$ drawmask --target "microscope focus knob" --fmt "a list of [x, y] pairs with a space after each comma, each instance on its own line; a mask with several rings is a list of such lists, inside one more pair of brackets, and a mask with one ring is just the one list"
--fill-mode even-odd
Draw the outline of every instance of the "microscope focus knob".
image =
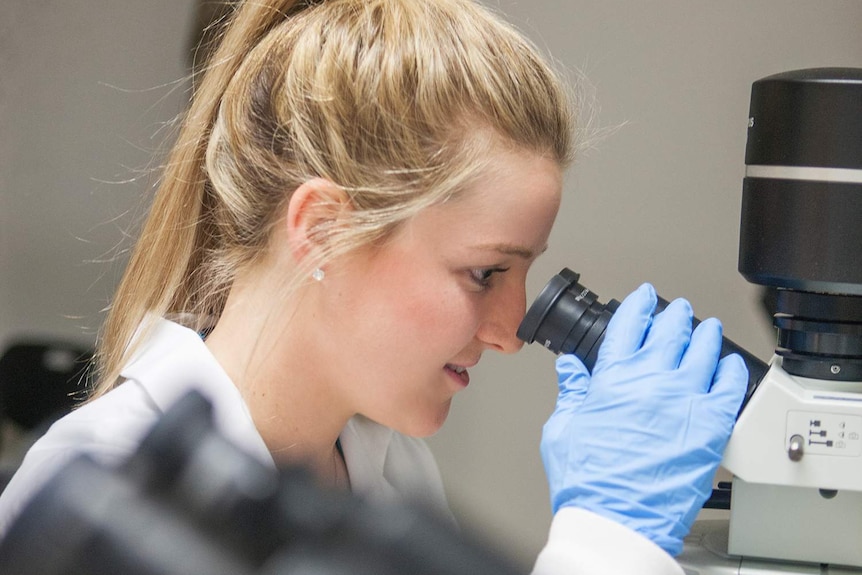
[[801, 435], [795, 434], [790, 439], [788, 450], [788, 456], [791, 461], [800, 461], [804, 453], [804, 439]]

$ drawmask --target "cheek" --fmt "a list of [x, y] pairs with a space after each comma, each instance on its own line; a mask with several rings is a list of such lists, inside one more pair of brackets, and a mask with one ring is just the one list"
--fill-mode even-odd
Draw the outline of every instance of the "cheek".
[[467, 293], [451, 270], [445, 269], [433, 258], [424, 256], [420, 250], [396, 251], [377, 261], [366, 277], [374, 278], [367, 292], [373, 301], [371, 310], [363, 314], [367, 319], [374, 318], [386, 324], [385, 328], [391, 337], [399, 339], [396, 347], [414, 346], [421, 342], [423, 346], [441, 347], [464, 344], [455, 340], [464, 338], [463, 332], [475, 332], [476, 314], [472, 307], [473, 294]]
[[438, 349], [458, 351], [472, 339], [477, 327], [476, 315], [469, 302], [469, 295], [462, 290], [446, 284], [437, 285], [425, 284], [416, 285], [412, 291], [399, 293], [395, 302], [389, 301], [390, 309], [394, 315], [393, 322], [399, 329], [404, 331], [404, 344], [420, 344], [429, 351]]

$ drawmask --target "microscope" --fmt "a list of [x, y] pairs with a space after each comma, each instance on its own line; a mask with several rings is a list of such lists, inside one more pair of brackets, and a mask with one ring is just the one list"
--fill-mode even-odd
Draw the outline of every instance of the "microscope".
[[[778, 343], [769, 369], [739, 417], [722, 464], [733, 475], [729, 522], [699, 524], [690, 537], [690, 547], [680, 560], [684, 565], [691, 556], [690, 573], [862, 573], [862, 259], [862, 69], [806, 69], [768, 77], [753, 83], [740, 228], [739, 271], [749, 281], [775, 290], [774, 324]], [[715, 560], [696, 551], [700, 547], [707, 550]]]
[[[742, 200], [738, 267], [741, 275], [774, 295], [773, 323], [778, 336], [774, 356], [768, 366], [726, 339], [721, 356], [734, 351], [742, 355], [750, 371], [749, 388], [721, 466], [732, 474], [732, 483], [715, 490], [707, 507], [730, 509], [725, 518], [696, 521], [679, 561], [689, 575], [862, 574], [862, 68], [818, 68], [787, 72], [760, 79], [752, 85]], [[598, 303], [596, 296], [578, 283], [579, 275], [566, 269], [550, 281], [531, 307], [518, 332], [526, 343], [539, 342], [557, 353], [575, 353], [591, 369], [606, 325], [619, 302]]]

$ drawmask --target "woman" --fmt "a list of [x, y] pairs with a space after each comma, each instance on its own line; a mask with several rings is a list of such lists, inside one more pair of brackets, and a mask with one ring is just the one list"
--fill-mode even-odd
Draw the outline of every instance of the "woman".
[[[525, 309], [525, 276], [531, 264], [544, 249], [560, 203], [562, 173], [574, 154], [573, 115], [564, 86], [527, 41], [488, 11], [467, 0], [340, 0], [309, 2], [274, 0], [240, 4], [197, 89], [146, 223], [111, 308], [99, 345], [99, 378], [88, 403], [57, 424], [33, 449], [0, 501], [3, 522], [10, 522], [33, 492], [74, 453], [88, 452], [111, 464], [131, 454], [140, 438], [177, 397], [196, 387], [212, 400], [220, 431], [268, 464], [303, 463], [326, 485], [348, 488], [378, 499], [422, 496], [443, 509], [446, 504], [436, 464], [419, 437], [435, 433], [445, 420], [452, 397], [470, 382], [469, 370], [487, 349], [509, 353], [521, 347], [514, 334]], [[680, 301], [652, 320], [655, 295], [647, 285], [626, 300], [608, 330], [607, 344], [592, 377], [572, 357], [560, 360], [560, 405], [546, 428], [543, 450], [556, 513], [549, 543], [536, 565], [535, 573], [584, 572], [681, 572], [668, 553], [676, 552], [719, 460], [744, 388], [744, 368], [738, 358], [718, 362], [719, 324], [708, 320], [691, 336], [691, 309]], [[626, 455], [627, 465], [614, 467], [607, 454], [621, 450], [582, 439], [602, 432], [615, 413], [634, 423], [617, 423], [613, 432], [630, 439], [644, 430], [618, 404], [634, 405], [679, 427], [679, 413], [700, 415], [707, 431]], [[636, 475], [681, 470], [655, 489], [672, 494], [661, 503]], [[627, 551], [611, 555], [596, 553], [603, 545]], [[681, 403], [706, 405], [708, 410], [680, 409]]]

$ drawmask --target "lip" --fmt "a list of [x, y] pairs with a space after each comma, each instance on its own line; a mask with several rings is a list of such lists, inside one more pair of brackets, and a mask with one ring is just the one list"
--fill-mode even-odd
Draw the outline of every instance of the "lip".
[[470, 376], [466, 367], [454, 364], [447, 364], [444, 369], [450, 377], [463, 387], [468, 387], [470, 380]]

